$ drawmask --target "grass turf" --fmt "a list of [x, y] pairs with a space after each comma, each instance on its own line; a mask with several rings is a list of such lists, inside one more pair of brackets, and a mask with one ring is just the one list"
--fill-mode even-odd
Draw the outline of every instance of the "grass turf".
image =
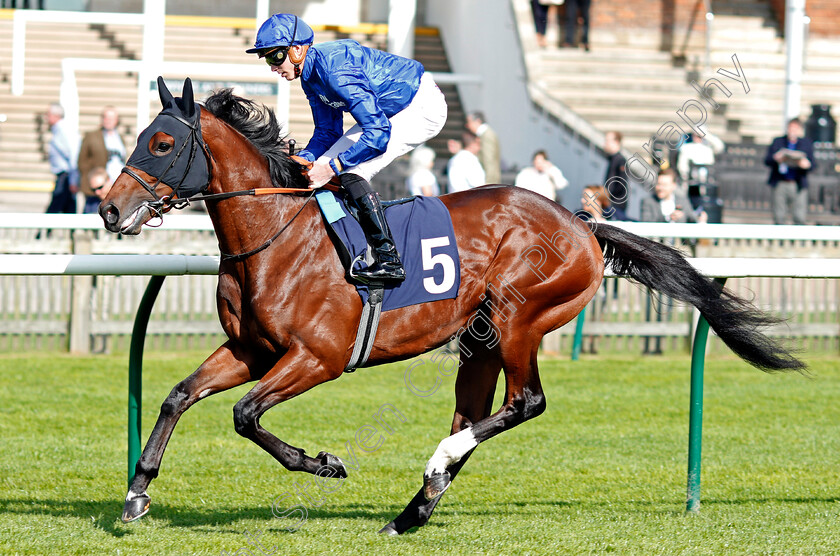
[[[684, 516], [688, 412], [688, 356], [649, 358], [616, 356], [540, 362], [548, 404], [547, 413], [480, 446], [445, 496], [428, 526], [397, 538], [383, 538], [376, 532], [400, 511], [419, 487], [425, 462], [449, 428], [453, 405], [453, 377], [446, 377], [437, 393], [423, 399], [412, 394], [402, 381], [408, 362], [355, 372], [275, 408], [262, 418], [264, 428], [312, 455], [323, 449], [345, 458], [348, 443], [353, 444], [359, 467], [331, 493], [317, 490], [309, 475], [288, 472], [262, 450], [233, 432], [231, 408], [248, 386], [202, 400], [182, 417], [164, 458], [160, 477], [151, 484], [152, 512], [132, 525], [119, 522], [126, 485], [126, 356], [0, 355], [0, 554], [403, 554], [840, 554], [840, 484], [838, 480], [840, 372], [837, 356], [812, 357], [813, 376], [766, 375], [731, 357], [715, 356], [706, 365], [702, 507], [700, 515]], [[145, 358], [143, 432], [147, 435], [170, 388], [200, 363], [204, 355], [151, 354]], [[407, 421], [389, 417], [390, 434], [372, 416], [387, 402], [399, 410]], [[366, 445], [382, 444], [366, 453], [354, 442], [365, 425], [379, 429]], [[411, 374], [418, 387], [429, 387], [435, 380], [429, 364]], [[308, 505], [306, 520], [293, 532], [300, 510], [278, 520], [272, 513], [273, 503], [277, 513]], [[295, 493], [305, 487], [311, 496], [307, 502]]]

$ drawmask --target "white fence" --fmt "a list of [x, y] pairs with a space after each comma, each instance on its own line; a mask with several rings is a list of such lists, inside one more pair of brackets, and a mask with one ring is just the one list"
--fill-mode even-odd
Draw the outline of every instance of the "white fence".
[[[105, 232], [97, 215], [0, 214], [0, 289], [0, 350], [70, 348], [77, 352], [127, 346], [135, 312], [147, 284], [148, 267], [133, 255], [218, 255], [218, 247], [208, 216], [184, 213], [167, 215], [163, 227], [145, 230], [139, 237], [122, 237]], [[702, 270], [710, 275], [738, 276], [728, 280], [729, 288], [753, 298], [758, 305], [789, 318], [789, 324], [771, 331], [774, 335], [793, 336], [807, 349], [840, 350], [840, 287], [837, 280], [813, 278], [833, 275], [835, 262], [827, 259], [840, 259], [840, 228], [738, 225], [627, 224], [620, 225], [631, 232], [680, 244], [680, 238], [689, 238], [692, 243], [684, 249], [701, 257]], [[629, 281], [608, 278], [587, 313], [584, 349], [594, 341], [597, 350], [641, 350], [646, 343], [656, 342], [666, 349], [687, 349], [693, 321], [691, 307], [675, 306]], [[149, 325], [150, 346], [205, 347], [217, 343], [221, 337], [215, 302], [216, 277], [174, 270], [163, 289]], [[67, 257], [71, 255], [126, 255], [134, 269], [125, 269], [118, 275], [98, 275], [94, 268], [77, 266], [91, 259]], [[543, 346], [552, 351], [568, 351], [574, 323], [549, 337]], [[26, 267], [22, 265], [64, 264], [76, 260], [67, 272], [56, 267]], [[731, 257], [742, 254], [763, 259], [736, 260]], [[63, 255], [58, 258], [28, 257], [32, 255]], [[769, 257], [792, 259], [784, 263]]]
[[[121, 237], [105, 231], [98, 215], [0, 214], [0, 275], [0, 324], [0, 350], [27, 349], [71, 349], [76, 352], [98, 351], [127, 348], [136, 311], [149, 279], [137, 255], [218, 255], [218, 249], [211, 223], [206, 215], [180, 214], [168, 216], [160, 229], [146, 229], [140, 237]], [[194, 347], [203, 349], [218, 343], [222, 333], [217, 317], [215, 295], [217, 279], [213, 276], [177, 272], [167, 281], [155, 307], [148, 333], [150, 347]], [[75, 258], [69, 272], [81, 275], [59, 275], [57, 265], [68, 263], [70, 255], [102, 255], [122, 255], [134, 261], [136, 273], [128, 268], [118, 275], [93, 276], [78, 265], [86, 258]], [[44, 275], [21, 275], [23, 260], [29, 265], [40, 265]], [[44, 255], [59, 255], [59, 258], [44, 258]]]

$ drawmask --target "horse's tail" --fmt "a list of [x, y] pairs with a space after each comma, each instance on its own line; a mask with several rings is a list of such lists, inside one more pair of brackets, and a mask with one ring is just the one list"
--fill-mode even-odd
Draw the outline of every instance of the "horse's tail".
[[752, 304], [724, 289], [716, 282], [700, 274], [684, 257], [678, 250], [630, 233], [614, 226], [590, 223], [591, 228], [603, 251], [606, 263], [616, 275], [628, 276], [645, 286], [659, 291], [672, 298], [689, 303], [697, 308], [722, 340], [740, 357], [754, 366], [766, 372], [795, 370], [802, 372], [807, 366], [778, 343], [762, 333], [760, 329], [783, 320], [756, 309]]

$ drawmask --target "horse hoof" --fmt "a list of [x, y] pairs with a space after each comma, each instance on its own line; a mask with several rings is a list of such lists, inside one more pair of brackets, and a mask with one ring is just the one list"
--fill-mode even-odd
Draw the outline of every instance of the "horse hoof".
[[121, 518], [123, 522], [128, 523], [136, 520], [148, 513], [150, 506], [150, 497], [144, 493], [143, 494], [137, 495], [130, 499], [127, 498], [125, 504], [123, 513]]
[[336, 474], [329, 476], [333, 478], [344, 479], [348, 476], [343, 463], [338, 457], [324, 451], [321, 451], [316, 458], [320, 460], [321, 467], [329, 467], [335, 470]]
[[400, 532], [398, 532], [393, 521], [382, 528], [379, 532], [379, 534], [390, 536], [398, 536]]
[[442, 473], [435, 473], [430, 476], [424, 476], [424, 495], [427, 501], [431, 501], [441, 495], [447, 490], [451, 483], [451, 477], [449, 471], [445, 471]]

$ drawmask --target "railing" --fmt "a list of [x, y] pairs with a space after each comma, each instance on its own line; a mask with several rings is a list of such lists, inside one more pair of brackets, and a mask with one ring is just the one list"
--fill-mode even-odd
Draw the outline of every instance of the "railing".
[[219, 257], [175, 255], [0, 255], [0, 274], [21, 275], [63, 275], [84, 276], [123, 275], [130, 274], [151, 277], [136, 314], [132, 334], [129, 357], [128, 390], [128, 483], [132, 480], [141, 451], [142, 379], [142, 364], [146, 333], [151, 312], [166, 276], [195, 274], [218, 275]]
[[[728, 144], [724, 153], [717, 156], [713, 170], [713, 177], [719, 188], [719, 192], [727, 209], [765, 211], [769, 211], [772, 189], [766, 185], [770, 169], [763, 163], [768, 146], [752, 144]], [[837, 167], [840, 162], [840, 151], [832, 145], [818, 143], [815, 147], [816, 168], [809, 173], [809, 214], [818, 216], [825, 215], [840, 214], [840, 176], [837, 171]]]
[[64, 58], [61, 63], [62, 73], [62, 82], [60, 92], [60, 101], [65, 110], [69, 121], [78, 122], [80, 104], [76, 79], [77, 73], [87, 71], [97, 72], [134, 73], [138, 75], [137, 114], [137, 124], [138, 130], [148, 125], [150, 117], [150, 97], [149, 90], [153, 73], [170, 76], [174, 75], [194, 78], [201, 77], [247, 78], [254, 81], [270, 83], [277, 87], [275, 112], [281, 125], [287, 128], [289, 119], [290, 93], [289, 83], [273, 74], [267, 74], [263, 67], [252, 64], [236, 64], [189, 62], [161, 61], [156, 64], [152, 73], [145, 62], [137, 60], [82, 58]]
[[[623, 223], [618, 226], [645, 237], [665, 237], [689, 239], [710, 238], [749, 239], [757, 236], [765, 239], [785, 241], [794, 241], [806, 239], [835, 242], [840, 240], [840, 227], [717, 225], [638, 223]], [[728, 278], [745, 277], [840, 278], [840, 259], [805, 258], [789, 259], [756, 259], [712, 258], [708, 259], [689, 259], [693, 266], [706, 276], [713, 277], [723, 285]], [[697, 321], [691, 353], [690, 410], [686, 512], [699, 512], [700, 506], [701, 461], [704, 366], [709, 327], [705, 318], [700, 316]], [[586, 314], [584, 309], [577, 318], [572, 355], [573, 360], [578, 359]]]
[[[796, 279], [796, 269], [782, 269], [790, 279], [783, 280], [768, 270], [775, 267], [780, 259], [800, 259], [807, 256], [815, 261], [802, 268], [818, 268], [822, 260], [840, 258], [840, 226], [802, 226], [647, 223], [613, 223], [628, 231], [648, 238], [667, 238], [668, 242], [679, 245], [681, 241], [692, 241], [695, 245], [682, 247], [704, 259], [704, 270], [711, 275], [720, 275], [721, 270], [733, 272], [730, 261], [750, 261], [749, 265], [765, 270], [761, 274], [729, 275], [733, 291], [754, 299], [761, 308], [779, 313], [791, 319], [791, 324], [772, 328], [770, 334], [798, 338], [828, 338], [832, 349], [837, 346], [840, 338], [840, 300], [836, 287], [820, 287], [825, 282]], [[613, 347], [633, 350], [633, 345], [615, 340], [622, 338], [643, 338], [646, 348], [649, 338], [672, 348], [681, 343], [687, 347], [692, 336], [696, 315], [691, 307], [676, 305], [625, 281], [608, 278], [602, 292], [590, 305], [588, 312], [596, 318], [583, 331], [590, 338], [604, 336], [600, 341], [612, 340]], [[552, 351], [561, 351], [560, 340], [580, 335], [582, 330], [568, 324], [548, 339], [547, 344]], [[581, 350], [580, 339], [572, 342], [572, 350]]]
[[[0, 349], [66, 349], [78, 353], [111, 350], [125, 344], [132, 331], [132, 317], [147, 285], [142, 273], [99, 276], [95, 279], [89, 275], [0, 276]], [[170, 214], [161, 228], [146, 230], [140, 237], [124, 237], [105, 232], [99, 215], [0, 214], [0, 252], [9, 255], [62, 255], [66, 261], [72, 255], [115, 254], [130, 256], [140, 254], [181, 255], [217, 255], [219, 249], [208, 215]], [[150, 331], [157, 346], [175, 341], [181, 347], [204, 348], [222, 334], [215, 306], [216, 277], [200, 275], [185, 275], [172, 278], [158, 305], [156, 317], [167, 321], [167, 327], [153, 327]], [[0, 265], [0, 274], [10, 274], [17, 264], [17, 259], [7, 258]], [[56, 264], [63, 259], [53, 259], [50, 264]]]
[[[69, 349], [79, 353], [127, 349], [132, 316], [146, 286], [144, 278], [125, 274], [120, 276], [0, 276], [0, 349]], [[140, 237], [120, 237], [105, 231], [97, 215], [0, 214], [0, 254], [163, 254], [216, 255], [219, 248], [207, 215], [171, 213], [159, 229], [146, 229]], [[644, 343], [662, 344], [665, 350], [688, 351], [693, 328], [692, 308], [680, 305], [671, 306], [631, 282], [607, 277], [587, 317], [586, 339], [603, 350], [642, 351]], [[840, 258], [840, 240], [832, 234], [836, 227], [822, 227], [647, 224], [633, 223], [626, 229], [651, 237], [691, 237], [692, 245], [683, 247], [688, 253], [705, 258], [715, 257]], [[837, 349], [840, 344], [840, 290], [829, 281], [765, 278], [732, 278], [730, 288], [755, 299], [763, 308], [777, 311], [790, 319], [791, 326], [775, 328], [773, 334], [793, 337], [805, 349]], [[150, 326], [150, 346], [204, 349], [222, 337], [215, 306], [216, 280], [213, 276], [173, 276], [162, 293], [153, 318], [166, 326]], [[556, 352], [570, 349], [575, 326], [567, 326], [547, 336], [542, 348]], [[404, 187], [401, 177], [392, 184], [395, 193]], [[711, 350], [725, 350], [719, 342], [713, 342]]]
[[[62, 58], [57, 52], [62, 68], [62, 81], [60, 91], [60, 102], [66, 111], [66, 120], [73, 126], [78, 127], [80, 106], [87, 106], [83, 96], [81, 102], [76, 85], [76, 76], [91, 72], [110, 72], [137, 75], [136, 93], [130, 97], [136, 101], [134, 110], [124, 114], [128, 126], [137, 131], [142, 130], [149, 121], [152, 97], [150, 86], [159, 74], [182, 77], [218, 79], [247, 78], [249, 82], [269, 84], [277, 90], [275, 111], [281, 124], [288, 130], [290, 117], [290, 96], [289, 83], [268, 71], [265, 65], [257, 65], [252, 60], [242, 64], [227, 64], [163, 61], [164, 31], [168, 25], [179, 25], [177, 16], [165, 16], [162, 0], [151, 0], [144, 4], [145, 12], [132, 14], [119, 13], [16, 10], [12, 13], [13, 20], [11, 90], [14, 95], [21, 96], [34, 73], [26, 68], [26, 30], [33, 24], [49, 23], [96, 24], [117, 28], [128, 26], [141, 28], [143, 32], [142, 47], [136, 59]], [[260, 0], [257, 7], [257, 19], [243, 18], [200, 18], [203, 24], [244, 28], [251, 27], [264, 20], [268, 13], [268, 1]], [[483, 82], [479, 75], [434, 72], [435, 80], [442, 85], [472, 85], [480, 92]], [[360, 25], [351, 27], [335, 27], [341, 34], [357, 29], [368, 29], [388, 33], [389, 26]], [[333, 26], [315, 25], [315, 30], [334, 29]], [[271, 102], [271, 98], [265, 98], [264, 102]], [[90, 107], [81, 111], [88, 113]]]

